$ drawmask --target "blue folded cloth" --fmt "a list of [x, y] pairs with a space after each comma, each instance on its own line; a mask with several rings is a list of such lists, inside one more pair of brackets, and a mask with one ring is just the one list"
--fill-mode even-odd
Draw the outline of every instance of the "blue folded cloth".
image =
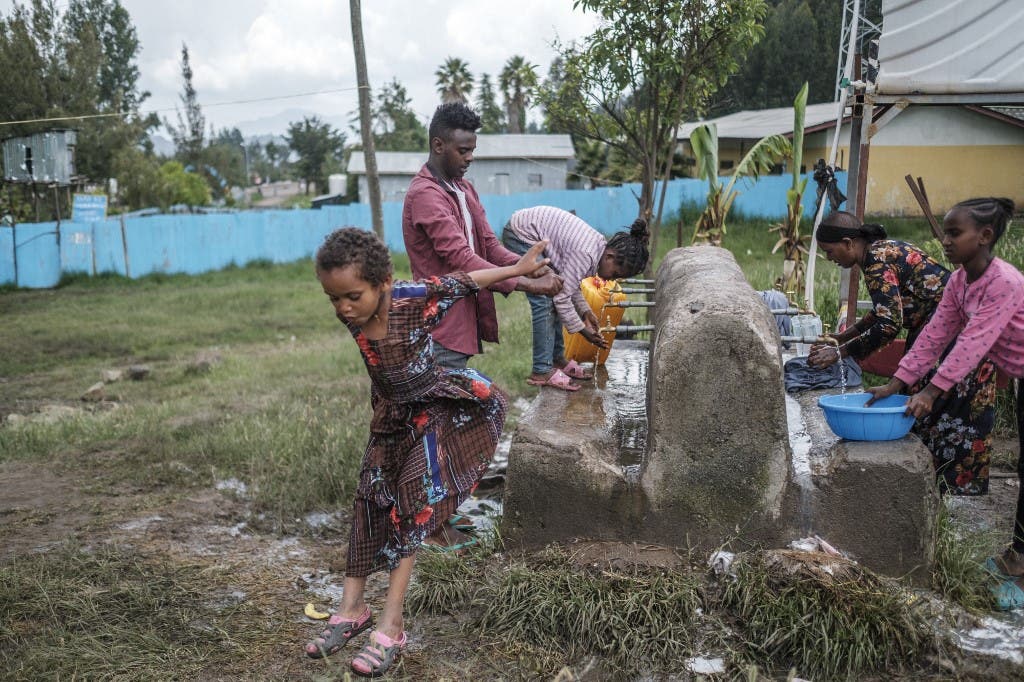
[[[786, 391], [792, 393], [816, 389], [837, 388], [842, 386], [841, 369], [840, 362], [823, 369], [812, 367], [807, 363], [807, 356], [800, 356], [787, 361], [784, 366], [784, 380]], [[841, 360], [847, 371], [846, 384], [847, 388], [860, 386], [862, 382], [860, 367], [854, 359], [848, 357]]]

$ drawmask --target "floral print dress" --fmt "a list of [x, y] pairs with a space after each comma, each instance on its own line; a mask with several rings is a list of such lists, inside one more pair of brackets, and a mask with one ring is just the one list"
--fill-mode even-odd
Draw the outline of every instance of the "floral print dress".
[[379, 569], [393, 570], [402, 558], [413, 555], [421, 543], [448, 519], [473, 490], [492, 459], [506, 415], [507, 399], [488, 378], [472, 369], [444, 370], [435, 364], [430, 333], [456, 301], [477, 291], [477, 285], [463, 272], [416, 282], [394, 282], [385, 339], [369, 340], [360, 328], [339, 317], [355, 338], [370, 377], [373, 415], [356, 493], [346, 572], [350, 576], [365, 576]]
[[[872, 299], [873, 309], [856, 323], [855, 328], [862, 333], [847, 344], [849, 354], [856, 359], [862, 359], [894, 340], [902, 327], [907, 329], [906, 349], [910, 348], [938, 305], [950, 274], [948, 270], [914, 245], [896, 240], [880, 240], [870, 244], [863, 267], [865, 284]], [[995, 365], [989, 360], [983, 360], [981, 364], [948, 392], [935, 401], [932, 413], [916, 421], [914, 430], [931, 452], [941, 492], [959, 495], [978, 495], [987, 493], [992, 430], [994, 422], [995, 384]], [[937, 365], [908, 391], [914, 393], [924, 388], [933, 376]]]

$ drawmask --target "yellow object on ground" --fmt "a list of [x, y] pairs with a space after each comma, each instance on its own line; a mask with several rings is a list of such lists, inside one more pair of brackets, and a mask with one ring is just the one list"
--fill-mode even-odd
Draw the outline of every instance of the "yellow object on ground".
[[[617, 326], [624, 315], [624, 307], [605, 307], [606, 303], [626, 300], [626, 295], [621, 292], [618, 282], [613, 280], [606, 281], [596, 276], [583, 279], [580, 286], [583, 296], [599, 321], [599, 327]], [[592, 344], [581, 334], [571, 334], [563, 328], [566, 359], [581, 362], [592, 362], [599, 366], [606, 361], [615, 337], [614, 331], [604, 333], [603, 335], [608, 344], [608, 349], [600, 349]]]
[[308, 617], [315, 620], [325, 620], [331, 617], [329, 613], [318, 611], [313, 603], [306, 603], [304, 610], [304, 614]]

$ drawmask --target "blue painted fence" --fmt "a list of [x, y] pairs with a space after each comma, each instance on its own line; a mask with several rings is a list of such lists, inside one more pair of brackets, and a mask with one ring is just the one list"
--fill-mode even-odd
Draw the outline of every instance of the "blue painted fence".
[[[0, 227], [0, 283], [27, 288], [55, 287], [63, 273], [115, 273], [135, 278], [153, 273], [182, 273], [195, 274], [262, 259], [280, 263], [310, 257], [329, 231], [344, 225], [371, 226], [369, 205], [354, 204], [310, 210], [290, 210], [192, 215], [160, 215], [145, 217], [115, 217], [100, 221], [23, 224]], [[481, 197], [491, 225], [499, 233], [515, 209], [542, 204], [576, 210], [578, 215], [606, 235], [629, 225], [636, 215], [639, 184], [591, 190], [557, 190], [501, 196], [488, 194]], [[744, 216], [776, 219], [786, 214], [785, 193], [791, 181], [788, 176], [767, 176], [754, 183], [747, 182], [731, 210]], [[673, 215], [683, 204], [702, 205], [707, 190], [705, 181], [682, 179], [669, 182], [665, 200], [665, 214]], [[401, 203], [384, 203], [385, 241], [393, 251], [404, 251], [401, 229]], [[813, 183], [809, 183], [804, 214], [813, 216]], [[839, 186], [845, 186], [845, 173], [839, 173]]]

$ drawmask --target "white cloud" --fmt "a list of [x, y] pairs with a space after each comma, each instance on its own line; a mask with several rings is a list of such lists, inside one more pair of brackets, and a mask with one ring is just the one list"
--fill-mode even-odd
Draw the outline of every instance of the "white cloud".
[[[273, 115], [285, 110], [307, 110], [332, 120], [344, 120], [357, 108], [355, 89], [343, 93], [216, 107], [223, 102], [356, 87], [348, 2], [336, 0], [184, 0], [165, 4], [146, 0], [120, 0], [134, 20], [142, 48], [139, 60], [142, 89], [152, 92], [148, 107], [169, 108], [178, 105], [181, 81], [179, 61], [182, 42], [188, 45], [194, 73], [194, 84], [208, 121], [220, 127]], [[427, 119], [438, 102], [433, 73], [449, 55], [465, 59], [476, 77], [485, 71], [495, 77], [508, 57], [521, 53], [545, 74], [554, 54], [550, 45], [555, 38], [572, 39], [587, 34], [596, 20], [573, 10], [570, 0], [362, 0], [362, 11], [369, 76], [372, 88], [396, 78], [407, 87], [415, 110]], [[9, 12], [11, 0], [0, 0], [0, 11]]]

